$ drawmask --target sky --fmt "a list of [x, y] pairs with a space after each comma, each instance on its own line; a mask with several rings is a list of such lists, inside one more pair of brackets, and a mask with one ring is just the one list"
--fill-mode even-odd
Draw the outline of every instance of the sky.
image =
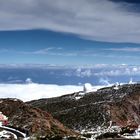
[[136, 0], [66, 0], [19, 0], [5, 0], [7, 1], [0, 0], [0, 64], [40, 64], [63, 65], [81, 65], [104, 64], [117, 64], [140, 65], [140, 1]]

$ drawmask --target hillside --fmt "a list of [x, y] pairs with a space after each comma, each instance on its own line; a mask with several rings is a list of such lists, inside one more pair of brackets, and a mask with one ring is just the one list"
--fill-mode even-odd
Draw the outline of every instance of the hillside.
[[53, 117], [57, 119], [65, 125], [73, 129], [81, 131], [82, 130], [97, 129], [99, 126], [104, 127], [108, 127], [112, 121], [114, 124], [123, 127], [130, 125], [136, 125], [140, 124], [140, 84], [127, 84], [129, 85], [114, 86], [101, 89], [96, 92], [92, 92], [84, 94], [79, 92], [80, 93], [75, 93], [68, 95], [54, 98], [46, 99], [42, 99], [29, 102], [27, 103], [33, 106], [49, 112], [53, 115]]
[[77, 134], [65, 127], [64, 126], [64, 125], [55, 119], [48, 113], [39, 109], [26, 104], [23, 102], [19, 100], [15, 99], [0, 99], [0, 111], [4, 113], [9, 119], [9, 125], [20, 128], [28, 130], [30, 136], [41, 137], [48, 137], [50, 138], [56, 136], [71, 136]]

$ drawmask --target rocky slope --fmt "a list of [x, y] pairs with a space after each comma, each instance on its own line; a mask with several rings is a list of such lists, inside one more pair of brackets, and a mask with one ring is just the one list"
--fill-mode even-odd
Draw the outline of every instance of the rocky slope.
[[35, 136], [45, 136], [49, 137], [54, 136], [66, 136], [75, 135], [75, 133], [67, 128], [61, 123], [55, 119], [48, 113], [46, 112], [31, 106], [19, 100], [15, 99], [0, 99], [0, 111], [4, 114], [9, 118], [9, 122], [11, 126], [17, 127], [28, 130], [30, 135]]
[[109, 127], [111, 121], [115, 125], [121, 126], [122, 127], [130, 125], [136, 126], [140, 124], [140, 84], [132, 84], [130, 85], [114, 86], [101, 89], [96, 92], [92, 92], [82, 95], [82, 93], [76, 93], [68, 95], [55, 98], [46, 99], [42, 99], [29, 102], [27, 103], [35, 107], [38, 107], [43, 110], [50, 112], [53, 116], [53, 117], [57, 119], [65, 125], [73, 129], [79, 130], [79, 131], [87, 129], [93, 129], [93, 128], [97, 129], [99, 126], [104, 127]]

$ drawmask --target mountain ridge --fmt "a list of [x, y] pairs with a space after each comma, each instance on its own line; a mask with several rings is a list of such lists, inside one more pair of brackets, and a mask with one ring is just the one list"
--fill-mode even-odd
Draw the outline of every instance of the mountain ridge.
[[[139, 114], [140, 108], [140, 84], [128, 84], [124, 85], [119, 85], [110, 87], [106, 87], [98, 90], [95, 92], [91, 92], [87, 93], [82, 96], [80, 92], [54, 98], [35, 100], [27, 103], [29, 104], [49, 112], [53, 115], [53, 117], [57, 119], [65, 125], [72, 129], [81, 131], [84, 129], [90, 129], [94, 128], [96, 129], [100, 126], [104, 127], [103, 126], [107, 127], [110, 125], [110, 121], [114, 122], [117, 125], [121, 126], [134, 125], [138, 125], [140, 122], [140, 112]], [[130, 112], [130, 115], [129, 113], [125, 112]], [[75, 98], [78, 97], [80, 98]], [[136, 119], [137, 116], [137, 121]]]

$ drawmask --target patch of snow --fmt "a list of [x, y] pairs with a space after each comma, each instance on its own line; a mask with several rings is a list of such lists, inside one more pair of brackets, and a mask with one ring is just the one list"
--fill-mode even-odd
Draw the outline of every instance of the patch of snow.
[[84, 96], [85, 94], [85, 92], [80, 92], [79, 94], [80, 96]]
[[11, 134], [12, 135], [13, 135], [15, 140], [16, 138], [17, 140], [17, 136], [14, 134], [8, 131], [4, 130], [0, 132], [0, 138], [2, 138], [9, 139]]
[[78, 100], [82, 98], [82, 96], [79, 96], [74, 98], [77, 100]]
[[120, 88], [117, 86], [115, 86], [114, 89], [117, 90]]
[[136, 131], [132, 134], [125, 134], [121, 136], [128, 139], [140, 139], [140, 125], [139, 125], [137, 130], [134, 130]]
[[118, 90], [120, 86], [121, 85], [117, 82], [114, 87], [115, 90]]

